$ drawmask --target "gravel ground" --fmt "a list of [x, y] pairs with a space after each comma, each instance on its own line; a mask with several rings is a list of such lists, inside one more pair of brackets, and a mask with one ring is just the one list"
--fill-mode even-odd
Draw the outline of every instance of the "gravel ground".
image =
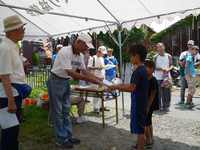
[[[174, 104], [178, 101], [178, 93], [175, 89], [173, 92], [173, 99], [171, 107], [169, 113], [163, 114], [165, 113], [156, 112], [153, 117], [154, 132], [155, 137], [154, 138], [155, 143], [152, 149], [155, 150], [200, 150], [200, 116], [199, 118], [200, 110], [200, 103], [199, 98], [196, 98], [194, 102], [197, 104], [194, 110], [186, 110]], [[110, 116], [114, 115], [114, 112], [112, 108], [114, 106], [112, 102], [108, 102], [106, 105], [111, 108], [111, 112], [106, 112], [106, 117], [110, 117], [106, 121], [107, 125], [105, 129], [102, 128], [101, 122], [101, 118], [93, 116], [88, 112], [88, 118], [89, 122], [81, 125], [74, 125], [74, 135], [79, 138], [80, 138], [82, 142], [80, 146], [75, 146], [74, 150], [130, 150], [131, 145], [135, 144], [136, 140], [135, 136], [130, 134], [129, 127], [129, 109], [130, 99], [128, 94], [125, 94], [125, 100], [126, 102], [125, 107], [126, 113], [126, 117], [122, 117], [122, 112], [120, 109], [120, 117], [119, 124], [115, 125], [115, 118]], [[23, 150], [60, 150], [54, 146], [54, 141], [52, 138], [52, 143], [42, 144], [33, 143], [32, 141], [28, 140], [23, 144]], [[121, 105], [118, 106], [121, 108]]]

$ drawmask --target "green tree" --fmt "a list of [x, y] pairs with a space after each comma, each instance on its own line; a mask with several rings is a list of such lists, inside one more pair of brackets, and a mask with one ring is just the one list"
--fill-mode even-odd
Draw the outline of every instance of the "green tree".
[[[122, 54], [123, 62], [129, 62], [130, 59], [128, 54], [127, 52], [127, 48], [130, 43], [136, 43], [134, 44], [142, 43], [144, 42], [145, 34], [145, 33], [142, 28], [137, 28], [135, 27], [130, 30], [125, 29], [127, 28], [122, 29], [121, 34], [123, 46], [122, 47]], [[114, 54], [119, 61], [119, 48], [118, 46], [111, 37], [110, 35], [112, 35], [118, 42], [118, 30], [116, 30], [112, 33], [107, 32], [105, 33], [101, 32], [97, 35], [98, 41], [99, 39], [101, 43], [107, 47], [115, 49], [114, 50]]]

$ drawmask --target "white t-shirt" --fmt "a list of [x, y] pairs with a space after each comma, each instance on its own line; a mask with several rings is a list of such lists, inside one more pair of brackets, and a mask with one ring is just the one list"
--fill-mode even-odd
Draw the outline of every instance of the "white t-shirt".
[[105, 68], [104, 59], [103, 57], [97, 57], [95, 54], [94, 56], [89, 58], [88, 65], [88, 69], [89, 67], [93, 67], [104, 68], [100, 70], [97, 69], [92, 72], [93, 74], [94, 72], [94, 75], [100, 78], [105, 78], [105, 71], [104, 66]]
[[[169, 68], [170, 64], [170, 62], [169, 57], [172, 55], [165, 53], [164, 56], [158, 55], [156, 57], [155, 64], [156, 68], [167, 68], [165, 69]], [[159, 70], [155, 70], [155, 74], [154, 74], [157, 80], [163, 80], [164, 78], [164, 72]]]
[[[188, 54], [189, 52], [190, 51], [186, 51], [182, 52], [179, 58], [179, 60], [184, 60]], [[198, 52], [194, 57], [194, 62], [200, 61], [200, 54]]]
[[[14, 83], [24, 84], [25, 82], [25, 74], [24, 70], [23, 63], [19, 54], [19, 50], [17, 46], [14, 42], [7, 38], [5, 38], [1, 41], [0, 46], [0, 75], [4, 75], [9, 74], [10, 76], [11, 82]], [[0, 97], [7, 97], [4, 90], [2, 83], [0, 83]], [[17, 91], [13, 88], [13, 96], [17, 96], [18, 95]]]
[[73, 54], [72, 47], [70, 46], [66, 46], [68, 47], [63, 47], [58, 53], [54, 63], [51, 71], [58, 76], [64, 78], [72, 78], [67, 74], [66, 70], [70, 70], [71, 69], [75, 70], [78, 69], [82, 70], [86, 68], [85, 65], [84, 61], [84, 57], [83, 54], [77, 55]]

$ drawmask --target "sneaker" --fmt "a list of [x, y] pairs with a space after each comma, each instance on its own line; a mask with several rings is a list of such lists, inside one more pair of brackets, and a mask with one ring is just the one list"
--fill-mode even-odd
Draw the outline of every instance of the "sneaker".
[[58, 146], [60, 148], [72, 149], [73, 147], [73, 143], [69, 141], [66, 141], [66, 142], [62, 144], [57, 142], [56, 141], [56, 146]]
[[82, 142], [78, 139], [76, 138], [72, 138], [68, 140], [69, 142], [75, 145], [81, 144], [79, 143]]
[[80, 116], [82, 117], [77, 117], [76, 122], [77, 123], [79, 124], [87, 122], [87, 120], [85, 116]]

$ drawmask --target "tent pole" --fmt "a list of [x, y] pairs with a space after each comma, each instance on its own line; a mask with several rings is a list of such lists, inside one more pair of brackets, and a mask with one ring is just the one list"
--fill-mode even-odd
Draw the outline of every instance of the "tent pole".
[[192, 11], [200, 9], [200, 7], [196, 7], [196, 8], [181, 10], [175, 11], [167, 13], [166, 13], [155, 15], [150, 16], [141, 18], [134, 19], [123, 21], [122, 24], [129, 23], [131, 22], [144, 20], [158, 17], [159, 16], [160, 17], [168, 15], [171, 15], [177, 13], [182, 13], [188, 11]]
[[97, 0], [102, 7], [116, 20], [119, 25], [120, 23], [120, 22], [109, 9], [99, 0]]
[[46, 14], [58, 16], [62, 16], [71, 18], [75, 18], [85, 20], [87, 20], [85, 21], [90, 20], [100, 22], [115, 23], [116, 23], [116, 22], [108, 20], [99, 19], [87, 17], [72, 15], [63, 13], [49, 12], [45, 13], [41, 11], [34, 9], [17, 6], [4, 4], [2, 4], [0, 2], [0, 6], [11, 8], [23, 10], [31, 11], [41, 14]]
[[[118, 44], [120, 55], [120, 72], [123, 84], [124, 82], [124, 76], [123, 67], [122, 52], [122, 35], [121, 37], [122, 30], [122, 26], [120, 25], [118, 25]], [[124, 92], [122, 92], [122, 107], [123, 117], [125, 114], [124, 99]]]
[[51, 35], [54, 36], [52, 37], [59, 36], [66, 34], [70, 34], [74, 33], [81, 32], [89, 30], [93, 30], [106, 27], [108, 26], [112, 26], [116, 24], [114, 23], [106, 25], [105, 25], [94, 27], [87, 28], [80, 30], [73, 31], [60, 33], [59, 34], [55, 34]]

